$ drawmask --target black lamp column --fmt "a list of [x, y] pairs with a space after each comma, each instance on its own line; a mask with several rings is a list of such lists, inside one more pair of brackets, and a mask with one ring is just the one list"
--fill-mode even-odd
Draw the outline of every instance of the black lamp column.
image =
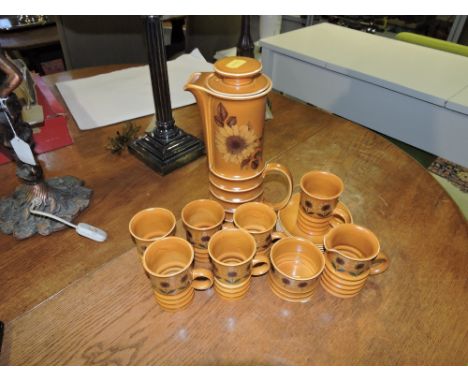
[[164, 40], [161, 16], [146, 16], [145, 21], [145, 30], [151, 79], [156, 117], [156, 126], [151, 132], [129, 145], [129, 151], [154, 170], [164, 175], [196, 159], [204, 153], [204, 146], [200, 140], [178, 128], [175, 123], [172, 113]]
[[237, 56], [241, 56], [250, 57], [254, 58], [254, 44], [251, 37], [250, 30], [250, 16], [244, 14], [241, 19], [241, 34], [239, 40], [237, 44], [237, 48], [236, 52]]

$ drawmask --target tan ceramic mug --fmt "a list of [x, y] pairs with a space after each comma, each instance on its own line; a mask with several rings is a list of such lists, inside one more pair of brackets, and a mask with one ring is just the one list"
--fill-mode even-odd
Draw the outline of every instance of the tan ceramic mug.
[[205, 290], [211, 287], [213, 283], [213, 275], [211, 271], [203, 268], [193, 268], [194, 254], [192, 246], [184, 239], [177, 237], [167, 237], [158, 240], [149, 245], [144, 254], [143, 259], [143, 265], [145, 270], [149, 276], [156, 300], [161, 307], [166, 310], [171, 311], [182, 309], [189, 305], [194, 296], [194, 289], [201, 290]]
[[338, 204], [340, 196], [344, 189], [344, 185], [341, 179], [337, 176], [331, 173], [322, 171], [310, 171], [302, 176], [300, 183], [301, 190], [299, 211], [297, 221], [298, 228], [302, 231], [311, 235], [322, 235], [329, 231], [332, 225], [334, 226], [333, 217], [337, 217], [343, 222], [347, 222], [348, 216], [339, 209], [336, 208]]
[[208, 249], [214, 275], [214, 287], [217, 294], [225, 299], [232, 300], [242, 299], [248, 291], [252, 275], [262, 275], [269, 271], [269, 262], [267, 256], [261, 255], [254, 258], [256, 251], [256, 244], [253, 236], [243, 229], [232, 228], [228, 228], [215, 233], [210, 240], [208, 245]]
[[255, 238], [257, 250], [257, 255], [268, 253], [273, 242], [279, 239], [287, 237], [284, 233], [275, 231], [277, 219], [276, 213], [272, 207], [263, 203], [255, 202], [249, 202], [238, 207], [235, 212], [233, 218], [236, 227], [244, 229], [250, 233]]
[[325, 257], [317, 247], [311, 242], [301, 238], [291, 237], [280, 240], [273, 244], [270, 254], [271, 265], [269, 275], [269, 283], [272, 290], [277, 296], [287, 301], [296, 302], [305, 302], [309, 301], [314, 293], [319, 282], [319, 279], [325, 266]]
[[208, 242], [213, 235], [222, 228], [225, 216], [225, 212], [222, 205], [213, 200], [203, 199], [199, 199], [188, 203], [182, 210], [181, 215], [186, 234], [186, 238], [194, 248], [196, 262], [209, 264], [208, 247]]
[[147, 247], [156, 240], [165, 237], [175, 235], [176, 219], [172, 212], [163, 208], [149, 208], [138, 212], [131, 218], [129, 225], [129, 230], [140, 257], [142, 257]]
[[380, 244], [375, 234], [366, 228], [353, 224], [342, 224], [330, 230], [328, 234], [324, 237], [324, 245], [326, 253], [326, 266], [321, 279], [321, 283], [325, 290], [333, 295], [343, 298], [352, 297], [358, 294], [364, 286], [369, 276], [382, 273], [389, 267], [389, 261], [386, 255], [381, 252], [380, 248]]

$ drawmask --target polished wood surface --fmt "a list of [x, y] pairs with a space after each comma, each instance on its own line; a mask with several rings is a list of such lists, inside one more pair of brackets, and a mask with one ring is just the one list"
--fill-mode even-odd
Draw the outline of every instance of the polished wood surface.
[[50, 45], [55, 43], [59, 43], [59, 37], [56, 24], [48, 26], [8, 32], [0, 32], [0, 45], [3, 49], [18, 50], [34, 48]]
[[[103, 228], [109, 232], [109, 240], [102, 245], [79, 237], [71, 230], [18, 242], [10, 237], [0, 236], [0, 280], [2, 287], [0, 298], [0, 319], [6, 321], [5, 342], [0, 360], [3, 364], [466, 364], [468, 360], [467, 340], [468, 298], [466, 278], [468, 267], [468, 227], [458, 208], [433, 178], [416, 162], [385, 139], [368, 130], [314, 108], [273, 93], [271, 97], [275, 119], [266, 123], [265, 156], [290, 167], [297, 184], [303, 172], [313, 169], [331, 170], [342, 178], [346, 188], [342, 199], [352, 212], [354, 220], [375, 232], [391, 262], [388, 272], [371, 278], [362, 293], [353, 299], [339, 300], [320, 289], [309, 304], [295, 304], [282, 301], [270, 291], [265, 277], [255, 278], [247, 298], [237, 302], [226, 302], [210, 291], [197, 293], [194, 302], [187, 310], [176, 313], [164, 313], [153, 300], [149, 283], [134, 252], [127, 228], [129, 219], [136, 211], [149, 206], [169, 207], [177, 216], [188, 201], [208, 195], [206, 157], [164, 177], [159, 176], [127, 153], [115, 158], [104, 149], [107, 139], [120, 125], [80, 133], [71, 119], [70, 130], [75, 140], [75, 145], [39, 156], [48, 176], [69, 174], [83, 178], [94, 191], [91, 206], [77, 219]], [[195, 105], [175, 111], [178, 125], [197, 136], [201, 134], [198, 110]], [[0, 166], [1, 196], [11, 193], [15, 186], [14, 165]], [[96, 68], [49, 77], [50, 82], [99, 73]], [[144, 118], [136, 121], [144, 127], [149, 118]]]
[[[109, 136], [122, 129], [123, 124], [81, 132], [70, 116], [69, 129], [75, 144], [55, 151], [39, 155], [46, 176], [72, 175], [84, 180], [86, 185], [94, 191], [90, 207], [77, 217], [77, 221], [82, 221], [100, 227], [108, 232], [109, 240], [102, 245], [77, 236], [74, 230], [65, 230], [48, 237], [35, 237], [21, 242], [9, 236], [0, 235], [0, 284], [2, 288], [0, 295], [0, 320], [8, 321], [33, 307], [100, 265], [130, 249], [132, 245], [128, 231], [128, 221], [137, 211], [152, 206], [169, 207], [177, 216], [184, 205], [193, 199], [208, 196], [208, 174], [206, 156], [164, 177], [160, 176], [127, 152], [121, 156], [112, 155], [105, 147]], [[337, 119], [316, 109], [292, 101], [273, 93], [273, 111], [278, 113], [274, 119], [267, 122], [265, 158], [270, 159], [327, 126], [340, 123]], [[174, 117], [178, 126], [197, 136], [201, 137], [201, 125], [197, 105], [175, 110]], [[14, 164], [0, 166], [1, 197], [12, 193], [18, 184]], [[117, 67], [85, 69], [45, 77], [49, 83], [84, 77], [121, 68]], [[150, 116], [134, 121], [144, 130], [149, 122]], [[288, 109], [288, 114], [279, 112]]]

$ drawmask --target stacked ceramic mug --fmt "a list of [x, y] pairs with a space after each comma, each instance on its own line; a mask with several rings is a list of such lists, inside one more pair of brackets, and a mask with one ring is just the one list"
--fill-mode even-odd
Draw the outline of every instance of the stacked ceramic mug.
[[[325, 290], [336, 297], [347, 298], [355, 296], [362, 290], [369, 276], [381, 273], [388, 267], [388, 258], [380, 251], [379, 242], [373, 233], [365, 228], [354, 224], [349, 210], [339, 199], [343, 192], [344, 185], [341, 179], [332, 173], [321, 171], [310, 171], [302, 176], [300, 183], [300, 192], [293, 195], [287, 206], [279, 212], [279, 220], [281, 228], [291, 237], [300, 237], [312, 243], [325, 254], [326, 261], [320, 275], [320, 283]], [[301, 296], [290, 291], [282, 296], [291, 301], [307, 299], [306, 295]], [[299, 285], [286, 278], [281, 279], [277, 277], [274, 286], [279, 287], [281, 280], [284, 284], [283, 289], [290, 285]], [[271, 254], [272, 268], [271, 273], [275, 269], [273, 265], [274, 245]]]
[[347, 298], [354, 297], [363, 289], [369, 276], [378, 274], [383, 272], [387, 269], [389, 264], [388, 259], [381, 251], [379, 242], [374, 233], [363, 227], [353, 224], [343, 224], [332, 229], [324, 238], [324, 244], [326, 252], [326, 265], [320, 281], [323, 288], [328, 292], [336, 297]]
[[151, 282], [155, 299], [164, 310], [173, 311], [185, 308], [191, 303], [194, 297], [194, 289], [205, 290], [210, 288], [213, 283], [213, 275], [210, 270], [202, 268], [194, 268], [194, 252], [192, 246], [184, 239], [177, 237], [166, 237], [155, 241], [151, 244], [147, 248], [142, 259], [142, 264]]
[[277, 296], [285, 300], [293, 302], [306, 302], [310, 300], [314, 293], [319, 283], [319, 278], [325, 266], [325, 258], [321, 251], [311, 242], [297, 237], [289, 237], [281, 240], [275, 243], [271, 249], [270, 257], [271, 261], [271, 268], [269, 274], [269, 283], [272, 290]]
[[223, 207], [215, 201], [206, 199], [199, 199], [188, 203], [182, 210], [181, 214], [182, 220], [186, 233], [186, 239], [194, 248], [195, 259], [198, 263], [205, 264], [209, 264], [208, 243], [211, 238], [215, 233], [223, 228], [225, 217], [225, 213]]
[[344, 189], [344, 185], [341, 179], [332, 173], [320, 171], [312, 171], [305, 174], [301, 179], [300, 186], [301, 186], [300, 203], [297, 218], [297, 225], [299, 229], [308, 234], [314, 236], [324, 236], [334, 225], [333, 218], [337, 217], [345, 221], [349, 218], [341, 210], [337, 208], [340, 197]]

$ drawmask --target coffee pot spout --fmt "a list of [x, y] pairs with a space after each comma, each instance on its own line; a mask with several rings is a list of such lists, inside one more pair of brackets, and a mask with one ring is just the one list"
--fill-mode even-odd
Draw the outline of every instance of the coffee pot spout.
[[207, 90], [204, 79], [206, 73], [196, 72], [191, 75], [188, 81], [184, 86], [184, 90], [192, 93], [196, 99], [200, 112], [202, 119], [203, 125], [206, 126], [206, 121], [209, 121], [209, 115], [210, 109], [208, 100], [211, 96]]
[[206, 76], [211, 73], [207, 73], [195, 72], [190, 77], [188, 81], [184, 86], [184, 90], [191, 92], [194, 96], [197, 102], [202, 122], [203, 130], [203, 134], [205, 143], [205, 147], [208, 157], [211, 158], [213, 154], [212, 153], [212, 148], [210, 144], [207, 140], [207, 137], [211, 134], [209, 134], [211, 115], [211, 110], [209, 101], [212, 96], [208, 90], [206, 86]]

